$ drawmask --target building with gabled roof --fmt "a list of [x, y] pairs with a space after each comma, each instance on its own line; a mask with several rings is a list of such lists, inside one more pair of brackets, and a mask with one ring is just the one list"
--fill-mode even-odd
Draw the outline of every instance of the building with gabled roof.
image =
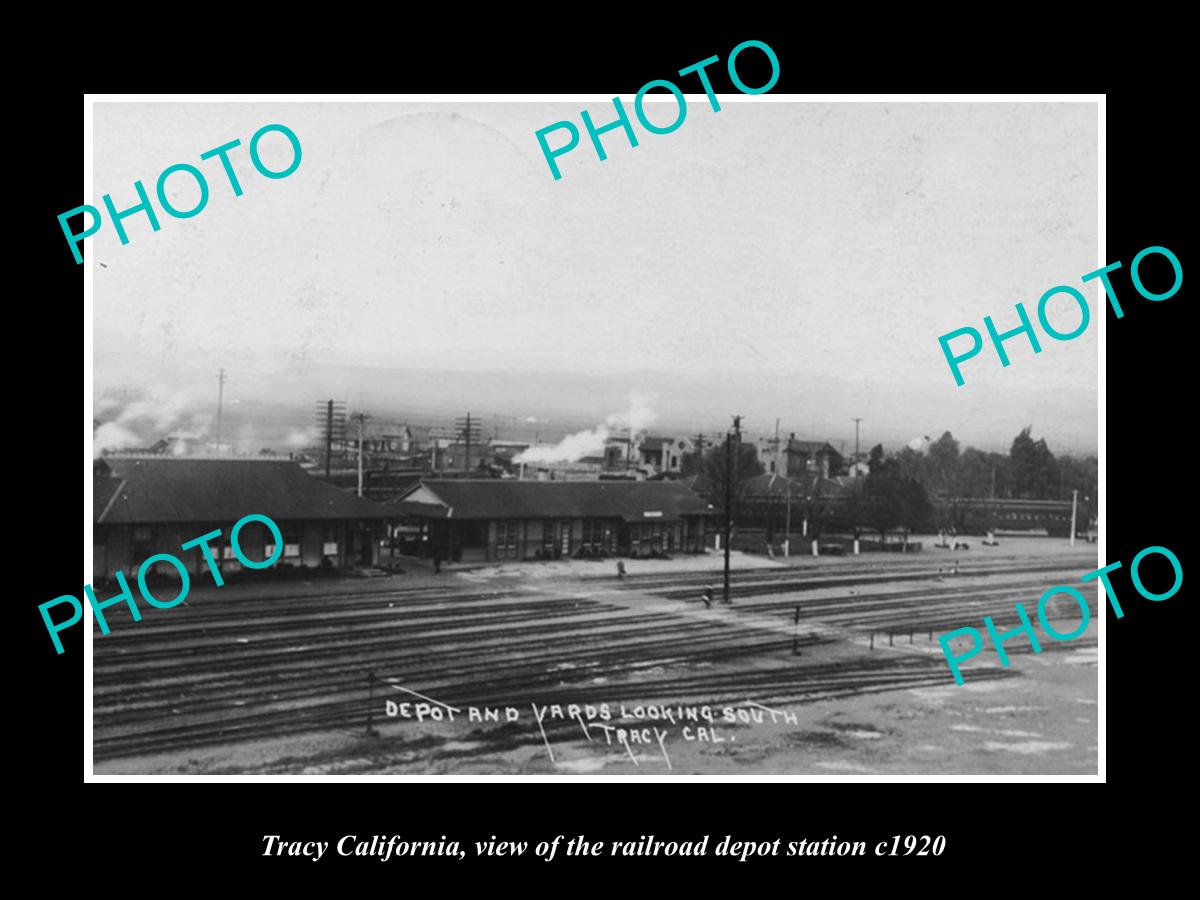
[[778, 474], [792, 479], [817, 474], [829, 478], [840, 473], [843, 463], [842, 455], [827, 441], [798, 440], [792, 432], [786, 440], [772, 439], [759, 440], [758, 452], [768, 474]]
[[397, 497], [397, 510], [426, 526], [428, 551], [453, 560], [541, 559], [565, 557], [646, 556], [660, 553], [701, 552], [712, 507], [682, 484], [671, 482], [621, 481], [533, 481], [510, 479], [474, 480], [424, 480]]
[[[294, 462], [271, 459], [153, 457], [107, 457], [93, 463], [94, 576], [101, 579], [119, 570], [132, 577], [145, 558], [165, 552], [183, 560], [193, 575], [209, 571], [199, 548], [183, 551], [180, 545], [218, 528], [223, 534], [210, 544], [223, 573], [242, 569], [229, 544], [230, 528], [242, 517], [255, 513], [269, 517], [281, 528], [284, 550], [277, 566], [320, 566], [326, 558], [334, 566], [375, 565], [388, 521], [400, 518], [394, 510], [317, 480]], [[265, 525], [254, 523], [244, 527], [238, 540], [244, 554], [252, 559], [265, 559], [274, 553], [273, 537]], [[166, 575], [176, 571], [168, 562], [157, 565]]]
[[643, 464], [649, 467], [655, 474], [680, 472], [683, 455], [693, 451], [693, 441], [689, 438], [678, 438], [646, 435], [639, 442], [638, 451]]

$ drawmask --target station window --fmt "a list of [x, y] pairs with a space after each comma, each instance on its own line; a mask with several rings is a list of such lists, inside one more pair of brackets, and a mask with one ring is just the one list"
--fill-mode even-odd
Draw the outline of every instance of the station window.
[[284, 541], [284, 552], [283, 557], [285, 562], [289, 560], [298, 560], [301, 555], [301, 545], [302, 541], [300, 528], [290, 528], [286, 527], [282, 530]]
[[[299, 528], [290, 528], [285, 526], [281, 528], [283, 539], [283, 552], [277, 564], [297, 564], [301, 554], [301, 534]], [[265, 558], [269, 558], [276, 553], [276, 546], [274, 542], [267, 542], [264, 548]]]
[[599, 550], [603, 548], [604, 538], [604, 532], [603, 521], [600, 519], [589, 518], [583, 520], [582, 541], [582, 547], [589, 550]]
[[132, 529], [131, 536], [131, 554], [132, 558], [139, 561], [161, 551], [154, 548], [153, 535], [152, 529], [147, 526], [137, 526]]
[[322, 556], [336, 557], [339, 553], [339, 528], [327, 526], [322, 529]]
[[496, 550], [501, 551], [515, 551], [518, 541], [519, 522], [515, 520], [501, 520], [496, 522]]

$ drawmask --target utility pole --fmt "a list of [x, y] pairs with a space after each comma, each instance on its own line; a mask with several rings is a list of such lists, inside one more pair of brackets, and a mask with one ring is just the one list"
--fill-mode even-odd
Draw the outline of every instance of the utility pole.
[[1071, 524], [1071, 528], [1069, 542], [1069, 546], [1074, 547], [1076, 539], [1077, 509], [1078, 489], [1073, 489]]
[[216, 424], [216, 451], [218, 455], [220, 454], [221, 442], [221, 432], [223, 401], [223, 387], [225, 380], [225, 370], [220, 367], [218, 379], [219, 384], [218, 405]]
[[329, 401], [329, 405], [325, 407], [325, 481], [329, 481], [329, 468], [333, 457], [334, 459], [334, 401]]
[[482, 424], [477, 420], [473, 420], [469, 411], [464, 419], [460, 418], [455, 420], [455, 425], [463, 439], [465, 446], [464, 473], [471, 474], [471, 447], [476, 438], [482, 443], [482, 437], [479, 433]]
[[[853, 419], [856, 424], [855, 456], [855, 460], [856, 466], [860, 459], [860, 424], [863, 418], [859, 417], [854, 417]], [[860, 473], [856, 468], [856, 476]]]
[[784, 546], [785, 550], [784, 555], [790, 557], [790, 538], [791, 516], [791, 480], [785, 477], [786, 485], [786, 502], [787, 506], [785, 520], [785, 535]]
[[775, 424], [774, 436], [772, 444], [772, 472], [778, 474], [779, 449], [780, 445], [779, 428], [780, 430], [780, 420], [777, 416]]
[[725, 604], [731, 603], [730, 596], [730, 546], [732, 527], [732, 507], [734, 467], [734, 453], [740, 451], [740, 425], [741, 415], [733, 416], [734, 430], [726, 434], [725, 522], [724, 550], [723, 597]]
[[358, 421], [358, 454], [357, 493], [359, 497], [363, 497], [363, 486], [364, 474], [363, 470], [364, 460], [364, 428], [365, 414], [361, 413], [355, 414]]
[[325, 435], [325, 478], [328, 482], [331, 477], [331, 470], [332, 450], [335, 438], [335, 431], [344, 453], [346, 444], [345, 424], [346, 425], [344, 401], [336, 401], [331, 399], [323, 403], [318, 403], [317, 410], [318, 421], [324, 429]]
[[727, 431], [725, 445], [726, 464], [725, 491], [724, 503], [725, 507], [724, 551], [723, 586], [723, 599], [725, 603], [729, 603], [730, 597], [730, 541], [732, 526], [732, 513], [731, 508], [733, 467], [732, 462], [732, 433]]

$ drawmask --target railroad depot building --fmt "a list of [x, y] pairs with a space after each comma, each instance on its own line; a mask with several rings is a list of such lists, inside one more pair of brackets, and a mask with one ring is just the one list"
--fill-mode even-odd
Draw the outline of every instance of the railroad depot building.
[[[132, 578], [144, 559], [163, 552], [181, 558], [193, 575], [207, 573], [208, 567], [198, 546], [183, 552], [180, 545], [219, 528], [222, 536], [209, 544], [223, 574], [242, 570], [228, 539], [234, 522], [253, 512], [273, 519], [283, 535], [284, 552], [275, 567], [320, 567], [326, 557], [333, 566], [369, 566], [379, 563], [380, 541], [386, 537], [388, 523], [398, 518], [394, 510], [322, 482], [292, 461], [218, 458], [214, 459], [110, 456], [96, 460], [93, 466], [94, 578], [104, 580], [119, 570]], [[252, 560], [265, 559], [275, 551], [270, 531], [260, 523], [251, 523], [239, 532], [239, 547]], [[154, 567], [169, 576], [175, 569], [165, 561]]]
[[425, 480], [397, 497], [396, 507], [410, 523], [420, 524], [422, 553], [456, 561], [480, 561], [614, 556], [647, 557], [657, 553], [702, 552], [713, 507], [682, 484], [671, 482], [619, 481], [549, 481], [496, 479], [492, 480]]

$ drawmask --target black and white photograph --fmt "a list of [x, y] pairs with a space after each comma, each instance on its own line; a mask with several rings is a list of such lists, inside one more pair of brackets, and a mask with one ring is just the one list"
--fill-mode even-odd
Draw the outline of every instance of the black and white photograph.
[[[1098, 98], [828, 97], [703, 91], [694, 74], [643, 96], [136, 99], [100, 95], [91, 104], [89, 209], [63, 222], [65, 259], [80, 250], [92, 317], [89, 595], [45, 609], [46, 643], [83, 629], [92, 774], [157, 779], [532, 776], [562, 780], [795, 777], [827, 781], [1091, 775], [1102, 771], [1100, 622], [1108, 605], [1097, 571], [1104, 565], [1101, 326], [1109, 307], [1102, 278], [1104, 158]], [[1147, 290], [1166, 292], [1172, 265], [1160, 254], [1141, 263]]]

